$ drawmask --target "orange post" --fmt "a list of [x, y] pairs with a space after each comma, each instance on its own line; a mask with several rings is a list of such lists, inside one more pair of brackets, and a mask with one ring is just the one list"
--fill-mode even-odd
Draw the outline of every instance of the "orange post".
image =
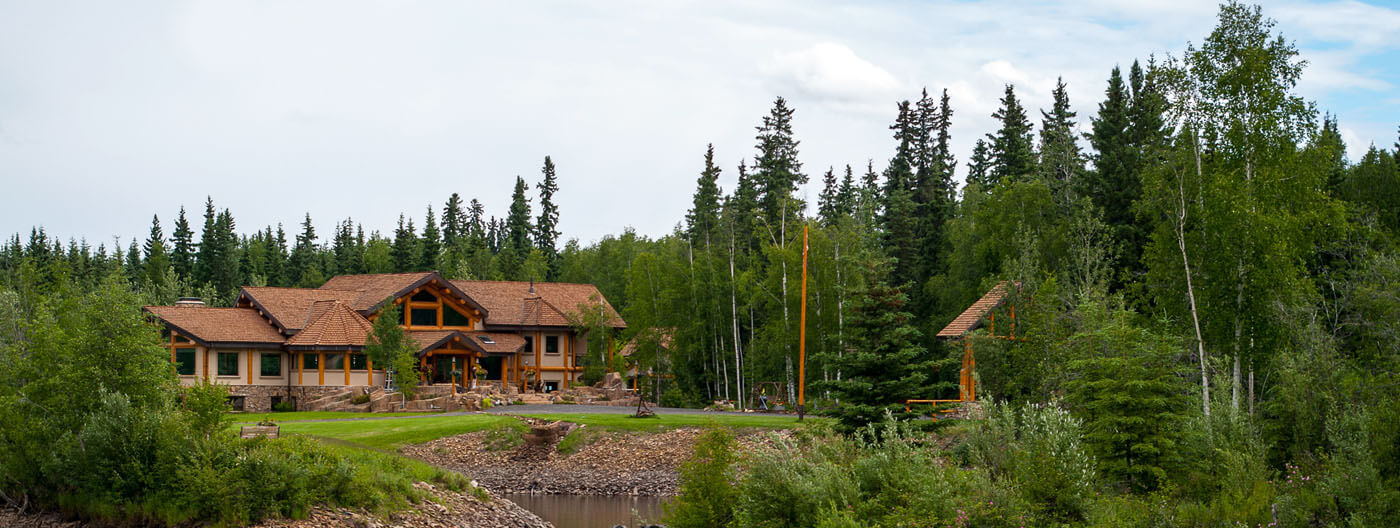
[[805, 413], [805, 345], [807, 301], [807, 280], [808, 272], [807, 268], [808, 254], [808, 226], [804, 225], [804, 234], [802, 256], [802, 273], [800, 320], [799, 341], [799, 358], [798, 411], [800, 421]]

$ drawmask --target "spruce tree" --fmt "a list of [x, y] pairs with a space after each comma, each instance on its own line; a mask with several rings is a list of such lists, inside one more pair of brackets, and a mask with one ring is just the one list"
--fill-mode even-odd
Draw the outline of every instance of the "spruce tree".
[[713, 145], [709, 144], [704, 158], [704, 166], [697, 180], [697, 186], [692, 202], [692, 208], [687, 212], [686, 219], [688, 234], [693, 241], [708, 241], [719, 222], [721, 189], [718, 185], [718, 178], [722, 170], [714, 164], [714, 152]]
[[357, 243], [351, 218], [337, 224], [332, 250], [334, 261], [334, 274], [339, 275], [354, 274], [359, 273], [360, 258], [356, 250]]
[[[279, 222], [277, 228], [274, 243], [268, 256], [268, 284], [278, 286], [287, 286], [292, 284], [289, 278], [288, 265], [289, 255], [286, 235], [283, 225]], [[271, 231], [269, 226], [269, 236]]]
[[978, 138], [968, 164], [968, 170], [967, 183], [982, 187], [985, 192], [995, 183], [992, 176], [992, 161], [990, 157], [990, 151], [987, 142]]
[[794, 138], [792, 126], [793, 111], [782, 97], [777, 97], [769, 115], [764, 117], [756, 137], [758, 154], [755, 161], [753, 177], [759, 188], [759, 204], [768, 226], [775, 231], [781, 230], [781, 226], [795, 221], [797, 213], [802, 207], [801, 201], [793, 197], [793, 193], [807, 181], [798, 158], [798, 141]]
[[839, 216], [838, 210], [840, 208], [839, 197], [840, 188], [834, 172], [834, 168], [829, 167], [823, 176], [823, 187], [818, 198], [818, 211], [819, 217], [824, 225], [832, 225]]
[[411, 219], [407, 219], [401, 213], [394, 235], [391, 253], [395, 273], [413, 272], [420, 262], [419, 246], [415, 229]]
[[438, 263], [442, 250], [442, 244], [439, 231], [432, 206], [430, 204], [427, 208], [423, 232], [420, 244], [420, 257], [417, 271], [426, 271], [438, 269]]
[[1327, 186], [1329, 193], [1334, 197], [1339, 197], [1339, 190], [1346, 178], [1346, 173], [1348, 164], [1345, 151], [1346, 147], [1340, 133], [1337, 119], [1332, 114], [1324, 114], [1323, 122], [1320, 132], [1314, 141], [1317, 148], [1324, 159], [1325, 170], [1327, 171]]
[[1084, 161], [1075, 137], [1075, 112], [1071, 110], [1066, 86], [1061, 77], [1052, 93], [1053, 97], [1052, 110], [1048, 113], [1042, 111], [1042, 128], [1040, 148], [1041, 158], [1040, 162], [1041, 173], [1052, 191], [1057, 203], [1063, 208], [1068, 209], [1074, 201], [1074, 188], [1084, 171]]
[[1174, 365], [1181, 346], [1174, 337], [1160, 335], [1137, 326], [1130, 311], [1123, 309], [1110, 310], [1096, 303], [1083, 303], [1076, 312], [1083, 318], [1082, 328], [1065, 343], [1072, 359], [1066, 366], [1071, 375], [1067, 388], [1067, 396], [1075, 414], [1084, 420], [1085, 442], [1098, 461], [1104, 475], [1137, 491], [1154, 490], [1168, 480], [1168, 476], [1183, 467], [1181, 455], [1189, 401], [1181, 397], [1191, 389]]
[[546, 155], [542, 171], [542, 182], [537, 186], [540, 196], [540, 212], [536, 222], [534, 233], [535, 246], [541, 251], [545, 262], [546, 276], [540, 278], [551, 281], [557, 280], [559, 272], [559, 263], [557, 241], [559, 234], [558, 230], [559, 210], [553, 199], [554, 195], [558, 190], [555, 166], [550, 157]]
[[758, 184], [750, 173], [746, 164], [742, 160], [737, 168], [737, 181], [730, 205], [733, 215], [733, 226], [737, 252], [745, 253], [755, 247], [757, 236], [755, 225], [758, 214], [758, 207], [760, 191]]
[[324, 274], [320, 269], [316, 244], [317, 236], [309, 212], [305, 214], [301, 233], [296, 236], [295, 243], [290, 256], [288, 268], [289, 282], [298, 287], [317, 287], [324, 278]]
[[221, 248], [217, 243], [210, 243], [217, 240], [217, 212], [210, 196], [206, 198], [206, 206], [200, 244], [195, 264], [193, 285], [201, 285], [209, 283], [213, 280], [218, 262], [221, 257], [218, 253]]
[[464, 210], [462, 200], [458, 193], [453, 192], [446, 203], [441, 218], [443, 243], [447, 250], [460, 249], [469, 230], [468, 225], [467, 211]]
[[525, 193], [529, 189], [523, 179], [518, 177], [512, 195], [512, 202], [503, 225], [497, 227], [497, 232], [500, 237], [499, 268], [507, 280], [544, 279], [541, 277], [522, 277], [522, 265], [533, 249], [530, 237], [532, 229], [530, 205]]
[[952, 111], [948, 94], [945, 88], [937, 106], [920, 102], [920, 113], [925, 114], [920, 120], [927, 129], [920, 133], [926, 137], [929, 145], [925, 168], [920, 169], [927, 174], [920, 177], [916, 190], [918, 247], [919, 266], [914, 278], [916, 287], [914, 291], [916, 313], [922, 317], [928, 317], [931, 306], [929, 299], [924, 299], [922, 285], [933, 276], [941, 272], [945, 266], [941, 261], [946, 238], [944, 231], [948, 222], [953, 218], [956, 201], [956, 188], [953, 180], [956, 161], [951, 151], [950, 134]]
[[158, 288], [163, 285], [167, 268], [171, 267], [171, 260], [165, 248], [166, 244], [158, 217], [153, 215], [152, 225], [149, 234], [144, 246], [145, 256], [145, 278], [152, 285]]
[[1007, 84], [999, 110], [992, 115], [1001, 125], [995, 134], [986, 135], [989, 141], [991, 164], [990, 176], [993, 183], [1014, 179], [1024, 178], [1035, 173], [1035, 160], [1033, 148], [1032, 127], [1024, 108], [1016, 97], [1013, 85]]
[[181, 206], [172, 235], [171, 263], [177, 275], [184, 280], [190, 280], [193, 272], [195, 245], [193, 241], [193, 233], [186, 216], [185, 208]]
[[1134, 176], [1131, 172], [1131, 152], [1127, 132], [1130, 122], [1128, 115], [1130, 100], [1119, 69], [1115, 67], [1111, 72], [1104, 102], [1100, 104], [1098, 114], [1091, 120], [1092, 130], [1089, 139], [1094, 151], [1094, 171], [1083, 180], [1082, 193], [1093, 201], [1094, 205], [1103, 209], [1105, 222], [1116, 229], [1127, 224], [1131, 213], [1131, 192], [1127, 188]]
[[[142, 280], [145, 276], [146, 271], [142, 264], [140, 251], [135, 238], [133, 238], [126, 253], [126, 263], [124, 271], [125, 278], [133, 285], [139, 285]], [[31, 250], [29, 254], [35, 254], [40, 255], [39, 262], [43, 261], [42, 255], [49, 255], [49, 249], [47, 244], [45, 243], [42, 251], [38, 252]], [[31, 248], [33, 245], [33, 237], [31, 234]]]
[[851, 431], [882, 420], [886, 411], [903, 420], [913, 417], [906, 409], [905, 400], [925, 398], [940, 387], [930, 386], [929, 375], [935, 366], [927, 350], [921, 346], [922, 336], [915, 326], [913, 315], [907, 310], [908, 298], [905, 286], [891, 286], [889, 275], [889, 263], [872, 260], [864, 271], [867, 278], [866, 286], [853, 293], [853, 307], [847, 327], [851, 334], [851, 348], [845, 354], [832, 358], [832, 366], [842, 372], [842, 379], [821, 382], [816, 386], [829, 392], [840, 404], [832, 413], [838, 420], [840, 429]]
[[848, 164], [845, 167], [845, 172], [836, 195], [837, 214], [845, 216], [853, 215], [857, 207], [859, 190], [855, 182], [852, 166]]
[[908, 100], [897, 104], [898, 113], [895, 124], [890, 127], [897, 142], [896, 151], [885, 171], [881, 224], [884, 238], [883, 243], [887, 256], [894, 258], [895, 276], [901, 281], [917, 280], [917, 270], [921, 264], [918, 227], [918, 207], [914, 199], [914, 173], [919, 135], [917, 117]]

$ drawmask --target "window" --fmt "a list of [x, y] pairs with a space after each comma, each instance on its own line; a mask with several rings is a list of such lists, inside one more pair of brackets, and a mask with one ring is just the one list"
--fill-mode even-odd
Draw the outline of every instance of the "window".
[[481, 335], [477, 337], [482, 343], [487, 344], [494, 344], [496, 343], [492, 337]]
[[437, 326], [438, 313], [436, 309], [418, 308], [410, 308], [410, 322], [411, 326]]
[[454, 326], [471, 327], [472, 323], [471, 319], [465, 315], [450, 306], [444, 305], [444, 309], [443, 320], [444, 326]]
[[195, 374], [196, 353], [194, 348], [177, 348], [175, 352], [176, 366], [177, 374], [186, 376]]
[[559, 354], [559, 336], [550, 335], [545, 337], [545, 353], [550, 354]]
[[217, 355], [217, 375], [222, 376], [237, 376], [239, 372], [238, 366], [239, 354], [235, 352], [219, 352]]
[[411, 300], [415, 302], [437, 302], [438, 300], [436, 296], [430, 292], [425, 290], [426, 291], [421, 291], [411, 297]]
[[336, 353], [334, 354], [326, 354], [326, 370], [343, 370], [345, 366], [345, 354]]
[[350, 368], [353, 370], [363, 370], [367, 368], [367, 356], [364, 354], [350, 354]]
[[523, 350], [526, 353], [533, 353], [534, 350], [533, 345], [533, 338], [528, 336], [524, 337], [525, 343]]
[[175, 335], [174, 336], [174, 341], [178, 343], [191, 343], [191, 341], [187, 338], [183, 336], [177, 334]]
[[261, 356], [261, 376], [274, 377], [281, 376], [281, 355], [276, 353], [263, 353]]
[[548, 393], [555, 392], [559, 390], [559, 381], [545, 381], [544, 384], [544, 392]]
[[314, 370], [318, 369], [319, 361], [318, 355], [314, 353], [307, 353], [302, 355], [303, 360], [302, 365], [304, 370]]

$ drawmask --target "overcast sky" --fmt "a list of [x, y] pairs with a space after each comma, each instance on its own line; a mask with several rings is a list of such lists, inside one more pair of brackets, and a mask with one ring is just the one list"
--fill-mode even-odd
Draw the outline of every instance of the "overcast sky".
[[[503, 216], [516, 174], [535, 184], [545, 154], [558, 164], [562, 233], [586, 243], [629, 226], [652, 237], [669, 232], [685, 215], [707, 143], [714, 143], [726, 192], [733, 188], [736, 164], [753, 155], [754, 129], [777, 95], [789, 98], [812, 201], [827, 166], [882, 166], [894, 150], [889, 131], [897, 101], [948, 88], [955, 111], [953, 133], [961, 179], [973, 141], [989, 131], [1004, 83], [1014, 83], [1037, 123], [1058, 75], [1065, 78], [1083, 130], [1102, 97], [1109, 69], [1152, 54], [1179, 54], [1188, 42], [1200, 42], [1214, 26], [1216, 2], [1189, 0], [1034, 2], [765, 2], [685, 1], [476, 3], [391, 1], [257, 2], [66, 2], [0, 0], [0, 233], [24, 232], [39, 224], [55, 235], [109, 244], [113, 236], [145, 238], [152, 212], [160, 215], [167, 233], [181, 204], [188, 209], [197, 230], [206, 195], [232, 211], [243, 233], [282, 221], [291, 233], [307, 211], [324, 237], [336, 221], [351, 216], [368, 230], [391, 231], [400, 211], [421, 219], [429, 203], [439, 211], [450, 192], [484, 201], [490, 214]], [[1400, 9], [1393, 5], [1290, 1], [1267, 3], [1264, 10], [1310, 62], [1298, 92], [1338, 116], [1353, 161], [1372, 143], [1390, 147], [1400, 121]]]

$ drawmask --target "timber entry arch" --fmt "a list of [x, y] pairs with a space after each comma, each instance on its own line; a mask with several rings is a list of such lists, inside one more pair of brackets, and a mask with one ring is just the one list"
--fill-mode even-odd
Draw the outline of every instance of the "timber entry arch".
[[[976, 364], [973, 346], [969, 334], [981, 326], [984, 320], [987, 322], [989, 337], [997, 339], [1017, 340], [1015, 333], [1016, 325], [1015, 304], [1009, 305], [1009, 334], [1000, 336], [996, 334], [996, 317], [994, 311], [1008, 301], [1011, 297], [1010, 287], [1020, 288], [1020, 282], [1003, 281], [995, 286], [936, 334], [937, 339], [961, 342], [963, 353], [961, 368], [959, 374], [959, 397], [955, 399], [927, 400], [906, 400], [906, 406], [917, 404], [930, 404], [936, 406], [942, 403], [963, 403], [977, 401], [977, 383], [975, 373]], [[937, 412], [946, 413], [957, 412], [954, 408]]]

